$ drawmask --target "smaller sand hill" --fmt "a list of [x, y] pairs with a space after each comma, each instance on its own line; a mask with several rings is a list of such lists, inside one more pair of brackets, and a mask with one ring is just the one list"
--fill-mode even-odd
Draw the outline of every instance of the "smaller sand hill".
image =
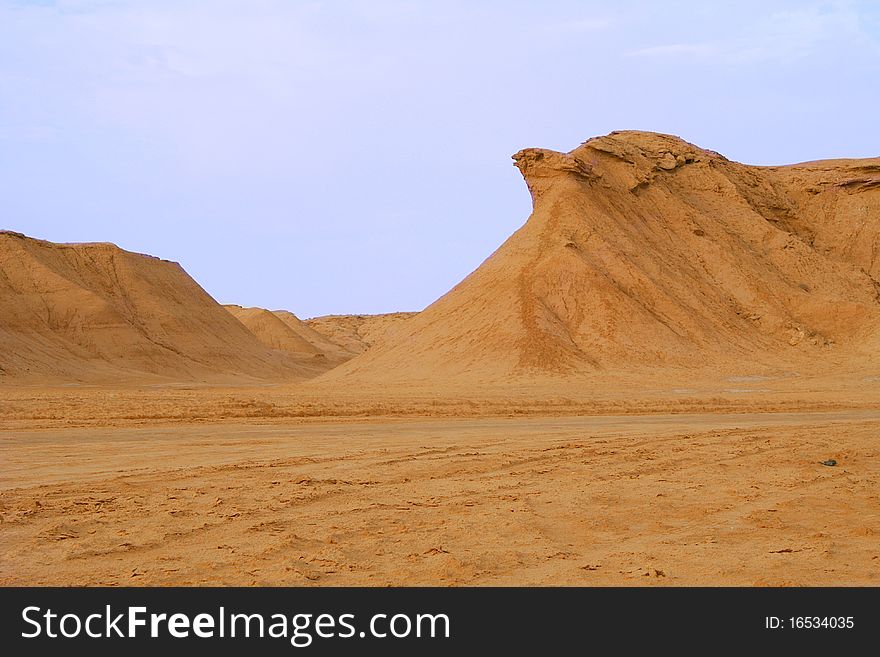
[[243, 324], [266, 346], [295, 354], [306, 354], [313, 355], [319, 353], [319, 349], [298, 333], [293, 328], [274, 313], [265, 309], [252, 307], [248, 308], [236, 305], [224, 305], [225, 308]]
[[256, 307], [245, 307], [230, 304], [223, 306], [250, 331], [262, 344], [271, 349], [281, 351], [316, 373], [324, 372], [351, 358], [353, 354], [339, 346], [309, 327], [292, 313], [288, 311], [272, 311]]
[[294, 313], [284, 310], [276, 310], [271, 312], [282, 321], [292, 330], [312, 345], [320, 352], [329, 357], [334, 357], [341, 360], [346, 360], [352, 356], [352, 352], [328, 337], [297, 317]]
[[303, 321], [290, 311], [282, 310], [272, 311], [256, 307], [246, 307], [231, 304], [223, 306], [250, 330], [259, 341], [270, 348], [282, 351], [299, 358], [312, 355], [317, 360], [324, 359], [324, 370], [340, 364], [363, 352], [378, 339], [387, 335], [415, 313], [395, 313], [376, 315], [350, 315], [326, 316]]
[[176, 263], [127, 251], [108, 243], [59, 244], [30, 238], [17, 233], [0, 230], [0, 376], [48, 380], [76, 381], [133, 380], [156, 377], [184, 380], [212, 380], [248, 377], [260, 379], [296, 379], [316, 374], [309, 368], [300, 366], [282, 352], [269, 349], [212, 298]]
[[358, 354], [362, 353], [384, 336], [393, 334], [410, 319], [419, 313], [413, 312], [397, 312], [393, 313], [370, 315], [331, 315], [318, 317], [306, 320], [305, 324], [331, 340], [353, 354]]

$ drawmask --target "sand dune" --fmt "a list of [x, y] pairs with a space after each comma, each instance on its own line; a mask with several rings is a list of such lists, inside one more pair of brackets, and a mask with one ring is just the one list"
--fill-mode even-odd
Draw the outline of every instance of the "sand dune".
[[316, 346], [294, 330], [271, 311], [260, 308], [247, 308], [236, 305], [224, 305], [224, 307], [243, 324], [266, 346], [295, 354], [317, 355], [321, 352]]
[[537, 375], [566, 376], [641, 367], [693, 368], [711, 366], [797, 367], [798, 363], [824, 361], [835, 367], [875, 357], [880, 327], [880, 284], [877, 279], [880, 225], [874, 218], [880, 203], [880, 159], [827, 161], [783, 167], [755, 167], [738, 164], [672, 136], [640, 132], [620, 132], [589, 140], [568, 154], [529, 148], [513, 156], [533, 196], [534, 209], [526, 224], [457, 287], [364, 354], [328, 374], [329, 380], [395, 381], [490, 380]]
[[0, 375], [35, 380], [90, 381], [129, 381], [152, 377], [192, 380], [247, 378], [300, 378], [313, 372], [276, 351], [268, 350], [240, 323], [211, 298], [177, 263], [125, 251], [111, 244], [56, 244], [9, 232], [0, 232]]

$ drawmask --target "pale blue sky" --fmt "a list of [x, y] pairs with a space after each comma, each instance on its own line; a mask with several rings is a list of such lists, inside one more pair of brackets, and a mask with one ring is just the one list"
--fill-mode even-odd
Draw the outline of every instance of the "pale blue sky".
[[318, 2], [271, 0], [66, 0], [34, 2], [0, 0], [0, 226], [54, 241], [112, 241], [125, 248], [179, 261], [219, 301], [293, 310], [300, 315], [421, 309], [463, 278], [527, 218], [531, 201], [509, 155], [528, 145], [568, 151], [591, 136], [622, 128], [669, 132], [740, 161], [766, 165], [829, 157], [880, 155], [880, 2], [625, 2], [405, 2], [397, 0]]

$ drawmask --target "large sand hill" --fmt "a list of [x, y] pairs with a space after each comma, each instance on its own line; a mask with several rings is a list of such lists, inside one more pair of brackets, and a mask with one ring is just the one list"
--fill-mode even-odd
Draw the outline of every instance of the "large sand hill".
[[513, 156], [532, 193], [535, 208], [525, 225], [458, 286], [366, 353], [328, 374], [330, 378], [366, 381], [490, 380], [550, 374], [565, 377], [636, 368], [702, 368], [798, 369], [804, 362], [845, 369], [851, 363], [876, 362], [880, 331], [880, 220], [880, 159], [817, 162], [787, 167], [748, 167], [670, 136], [638, 132], [621, 132], [589, 140], [569, 154], [529, 148]]

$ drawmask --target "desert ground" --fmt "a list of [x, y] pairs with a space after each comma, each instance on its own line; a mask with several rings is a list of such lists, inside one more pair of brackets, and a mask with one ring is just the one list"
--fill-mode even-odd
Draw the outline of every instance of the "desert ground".
[[[840, 404], [808, 410], [781, 410], [810, 404], [760, 398], [736, 402], [732, 393], [701, 413], [696, 402], [683, 406], [645, 401], [628, 407], [518, 403], [508, 398], [439, 408], [416, 396], [404, 416], [375, 416], [378, 401], [337, 402], [350, 416], [309, 417], [310, 401], [284, 418], [246, 400], [293, 396], [285, 388], [231, 390], [190, 386], [180, 389], [18, 390], [14, 417], [4, 416], [0, 425], [0, 583], [47, 585], [873, 585], [880, 583], [880, 411], [865, 404]], [[88, 420], [63, 406], [105, 410]], [[34, 402], [55, 397], [54, 412]], [[197, 420], [174, 417], [187, 413], [203, 416]]]
[[124, 250], [110, 243], [59, 244], [0, 230], [0, 584], [107, 585], [878, 585], [880, 572], [880, 158], [818, 161], [778, 167], [747, 166], [669, 135], [624, 130], [588, 140], [567, 154], [530, 147], [513, 156], [533, 199], [533, 211], [527, 222], [459, 284], [422, 311], [301, 318], [289, 311], [217, 303], [178, 263]]

